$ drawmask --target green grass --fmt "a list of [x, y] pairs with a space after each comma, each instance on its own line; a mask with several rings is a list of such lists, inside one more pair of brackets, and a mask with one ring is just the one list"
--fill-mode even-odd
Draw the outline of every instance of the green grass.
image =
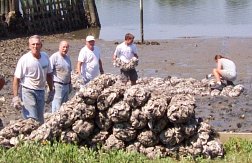
[[58, 143], [50, 143], [42, 145], [37, 143], [24, 143], [14, 148], [8, 149], [0, 148], [0, 163], [28, 163], [32, 162], [41, 163], [47, 162], [45, 163], [85, 163], [85, 162], [89, 163], [93, 162], [102, 163], [125, 163], [134, 162], [136, 163], [141, 162], [148, 163], [179, 162], [189, 163], [190, 162], [209, 163], [213, 162], [222, 163], [224, 162], [229, 163], [248, 163], [252, 162], [252, 142], [243, 139], [239, 139], [230, 139], [224, 146], [226, 153], [224, 158], [217, 158], [213, 160], [207, 159], [200, 157], [194, 159], [191, 157], [185, 157], [178, 160], [169, 157], [163, 158], [157, 158], [153, 160], [149, 159], [143, 155], [138, 153], [128, 153], [121, 150], [116, 150], [104, 151], [103, 149], [95, 150], [83, 147], [79, 148], [78, 146], [70, 144]]

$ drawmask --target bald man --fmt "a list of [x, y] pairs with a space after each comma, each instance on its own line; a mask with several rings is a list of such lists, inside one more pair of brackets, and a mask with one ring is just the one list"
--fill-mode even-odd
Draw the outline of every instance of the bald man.
[[52, 112], [56, 112], [60, 107], [62, 104], [68, 100], [68, 96], [71, 91], [72, 87], [71, 82], [71, 76], [72, 66], [69, 54], [68, 53], [69, 47], [69, 43], [66, 41], [61, 41], [59, 45], [59, 51], [53, 54], [50, 58], [50, 63], [53, 70], [53, 80], [55, 92], [54, 97], [52, 103]]

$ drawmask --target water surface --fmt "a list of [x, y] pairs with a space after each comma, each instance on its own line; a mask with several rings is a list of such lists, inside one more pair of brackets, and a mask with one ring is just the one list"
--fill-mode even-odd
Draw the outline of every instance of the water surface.
[[[143, 0], [144, 18], [144, 39], [166, 39], [184, 37], [252, 37], [252, 0], [239, 0], [241, 1], [233, 0]], [[140, 0], [95, 0], [102, 28], [99, 32], [99, 39], [112, 40], [123, 39], [125, 33], [130, 32], [136, 36], [136, 39], [140, 39]]]

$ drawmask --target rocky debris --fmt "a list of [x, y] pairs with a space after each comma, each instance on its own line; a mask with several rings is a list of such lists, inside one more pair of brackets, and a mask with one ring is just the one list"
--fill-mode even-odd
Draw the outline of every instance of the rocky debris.
[[33, 119], [29, 119], [25, 120], [23, 119], [19, 119], [21, 120], [18, 120], [14, 123], [7, 126], [0, 131], [0, 135], [5, 138], [8, 139], [14, 137], [16, 137], [22, 134], [22, 135], [26, 135], [26, 136], [30, 135], [31, 132], [35, 130], [39, 127], [39, 123]]
[[97, 101], [97, 106], [100, 111], [104, 111], [108, 109], [110, 107], [115, 103], [119, 101], [123, 98], [123, 94], [124, 94], [126, 87], [125, 89], [125, 85], [117, 84], [119, 85], [114, 85], [114, 86], [110, 88], [110, 87], [107, 88], [98, 96]]
[[147, 124], [147, 118], [146, 114], [139, 109], [136, 109], [132, 111], [130, 119], [131, 126], [136, 129], [143, 129]]
[[108, 113], [103, 111], [99, 111], [101, 112], [98, 112], [95, 118], [95, 122], [96, 124], [99, 128], [100, 129], [105, 131], [109, 130], [112, 125], [112, 121], [109, 117], [108, 119]]
[[[158, 157], [172, 156], [177, 154], [210, 157], [212, 158], [224, 155], [222, 145], [215, 130], [208, 124], [195, 116], [196, 101], [193, 96], [197, 93], [202, 96], [211, 95], [214, 90], [209, 89], [207, 81], [198, 81], [194, 79], [183, 79], [172, 77], [164, 79], [160, 78], [140, 78], [136, 86], [123, 86], [118, 76], [110, 74], [103, 74], [96, 78], [88, 84], [81, 88], [72, 99], [62, 105], [58, 112], [45, 114], [46, 119], [45, 123], [40, 126], [37, 122], [31, 119], [23, 120], [19, 120], [7, 126], [0, 131], [0, 145], [9, 148], [15, 146], [21, 141], [48, 141], [57, 140], [69, 143], [76, 143], [80, 145], [86, 145], [92, 148], [99, 144], [104, 146], [105, 149], [119, 149], [134, 150], [144, 154], [151, 158]], [[243, 86], [228, 86], [228, 88], [221, 90], [227, 92], [217, 95], [229, 95], [231, 91], [242, 93]]]
[[104, 148], [108, 150], [111, 149], [123, 149], [125, 148], [125, 144], [124, 141], [121, 140], [116, 138], [115, 135], [111, 134], [108, 138], [109, 139], [106, 139], [104, 146]]
[[115, 136], [117, 138], [124, 141], [129, 142], [135, 139], [137, 132], [129, 123], [125, 122], [124, 123], [120, 123], [114, 124], [113, 129], [113, 133]]
[[124, 101], [129, 105], [134, 108], [141, 107], [147, 102], [150, 96], [150, 92], [146, 86], [146, 88], [141, 85], [135, 85], [131, 87], [126, 90], [124, 94]]
[[124, 101], [119, 101], [119, 102], [115, 104], [110, 108], [108, 110], [108, 116], [109, 118], [112, 122], [117, 123], [128, 121], [130, 118], [131, 113], [131, 109], [129, 105]]
[[[133, 43], [136, 43], [134, 44], [141, 45], [160, 45], [160, 43], [156, 41], [137, 41]], [[120, 44], [120, 42], [114, 42], [115, 46], [116, 45]]]
[[189, 119], [194, 118], [195, 113], [194, 111], [195, 105], [195, 101], [193, 96], [189, 95], [185, 96], [181, 96], [179, 93], [178, 95], [176, 95], [172, 98], [167, 112], [167, 116], [169, 120], [170, 121], [174, 123], [184, 123], [188, 121]]
[[142, 145], [145, 147], [149, 147], [154, 146], [159, 143], [159, 139], [157, 134], [147, 129], [143, 130], [137, 137], [137, 139], [141, 144]]
[[171, 97], [169, 96], [165, 96], [162, 94], [156, 94], [152, 93], [151, 97], [145, 105], [145, 106], [142, 107], [142, 110], [145, 114], [149, 120], [153, 120], [158, 119], [162, 117], [163, 117], [166, 112], [168, 108], [169, 102], [170, 104]]

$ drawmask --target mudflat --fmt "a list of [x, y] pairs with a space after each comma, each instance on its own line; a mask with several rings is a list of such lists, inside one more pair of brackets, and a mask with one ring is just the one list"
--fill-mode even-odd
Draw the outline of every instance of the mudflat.
[[[216, 65], [214, 58], [216, 54], [221, 53], [225, 56], [233, 60], [236, 64], [238, 73], [238, 77], [234, 84], [241, 84], [245, 86], [245, 91], [238, 97], [213, 96], [195, 97], [197, 107], [195, 111], [197, 117], [201, 117], [204, 121], [208, 121], [217, 131], [251, 132], [252, 116], [252, 94], [251, 90], [252, 74], [251, 64], [252, 60], [252, 38], [234, 38], [226, 37], [224, 38], [184, 38], [161, 40], [146, 40], [145, 44], [138, 43], [139, 64], [137, 68], [139, 77], [159, 77], [164, 78], [168, 76], [176, 76], [180, 78], [194, 78], [200, 80], [205, 78], [206, 74], [209, 74]], [[28, 51], [28, 38], [19, 38], [17, 39], [8, 39], [0, 41], [0, 60], [1, 73], [5, 74], [6, 82], [4, 87], [0, 92], [0, 117], [6, 126], [10, 121], [21, 118], [21, 113], [13, 108], [11, 104], [12, 94], [12, 80], [16, 64], [21, 55]], [[43, 36], [43, 51], [45, 51], [50, 55], [58, 50], [58, 45], [61, 40], [67, 40], [70, 44], [70, 48], [69, 53], [71, 56], [73, 67], [75, 69], [79, 51], [85, 44], [84, 35], [82, 39], [76, 38], [69, 34], [58, 34], [60, 35]], [[122, 40], [110, 41], [96, 40], [96, 45], [100, 47], [102, 60], [105, 73], [119, 74], [119, 69], [112, 66], [112, 55], [116, 47], [116, 41], [119, 43], [123, 41], [123, 37]], [[46, 111], [50, 111], [50, 105], [46, 105]]]

